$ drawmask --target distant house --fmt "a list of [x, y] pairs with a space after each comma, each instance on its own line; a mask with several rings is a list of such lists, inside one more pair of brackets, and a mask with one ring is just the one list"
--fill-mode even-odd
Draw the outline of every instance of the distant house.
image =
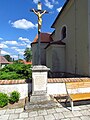
[[7, 61], [5, 57], [1, 56], [0, 57], [0, 62], [1, 68], [2, 68], [7, 65], [10, 64], [12, 64], [12, 62]]
[[[46, 52], [45, 48], [49, 43], [53, 41], [50, 35], [50, 33], [42, 33], [40, 34], [41, 40], [41, 46], [40, 44], [41, 48], [41, 63], [42, 65], [46, 65]], [[31, 43], [32, 51], [33, 55], [32, 53], [32, 63], [33, 65], [37, 65], [38, 63], [38, 36], [37, 34], [33, 42]]]
[[32, 61], [27, 62], [26, 60], [20, 60], [20, 62], [25, 64], [27, 65], [31, 64], [29, 65], [32, 65]]

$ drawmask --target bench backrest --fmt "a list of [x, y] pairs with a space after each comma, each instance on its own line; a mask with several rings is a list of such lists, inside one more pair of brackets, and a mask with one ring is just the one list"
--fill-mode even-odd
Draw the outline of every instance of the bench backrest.
[[81, 93], [86, 92], [90, 92], [90, 81], [84, 81], [86, 82], [83, 81], [81, 82], [67, 82], [66, 85], [66, 89], [67, 93], [79, 93], [80, 92]]

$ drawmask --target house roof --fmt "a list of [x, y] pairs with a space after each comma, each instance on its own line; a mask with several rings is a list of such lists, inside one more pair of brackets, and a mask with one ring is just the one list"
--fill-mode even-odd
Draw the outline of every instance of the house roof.
[[54, 28], [54, 25], [59, 17], [62, 13], [65, 8], [70, 0], [66, 0], [65, 4], [64, 5], [56, 18], [51, 27], [52, 28]]
[[21, 60], [19, 61], [25, 64], [28, 64], [32, 65], [32, 62], [26, 62], [25, 60]]
[[5, 63], [9, 64], [10, 62], [7, 61], [5, 57], [1, 56], [0, 57], [0, 63]]
[[[53, 41], [50, 35], [52, 34], [48, 33], [41, 33], [40, 35], [41, 39], [41, 43], [48, 43], [52, 41]], [[34, 40], [31, 44], [31, 45], [37, 43], [38, 41], [38, 36], [37, 34]]]

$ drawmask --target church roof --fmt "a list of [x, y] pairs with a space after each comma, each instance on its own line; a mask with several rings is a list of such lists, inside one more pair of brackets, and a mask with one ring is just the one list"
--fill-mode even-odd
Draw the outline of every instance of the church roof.
[[[50, 35], [52, 34], [48, 33], [41, 33], [40, 35], [41, 39], [41, 43], [48, 43], [52, 41], [53, 41]], [[34, 40], [31, 44], [31, 45], [38, 42], [38, 36], [37, 34]]]
[[49, 47], [49, 46], [53, 44], [56, 45], [65, 45], [64, 41], [63, 43], [62, 40], [57, 40], [59, 41], [53, 41], [48, 44], [45, 48], [45, 49]]
[[54, 25], [59, 17], [62, 13], [64, 9], [70, 0], [66, 0], [66, 1], [64, 5], [56, 18], [51, 27], [52, 28], [54, 28]]
[[0, 63], [8, 63], [9, 65], [9, 62], [4, 58], [6, 57], [0, 56]]

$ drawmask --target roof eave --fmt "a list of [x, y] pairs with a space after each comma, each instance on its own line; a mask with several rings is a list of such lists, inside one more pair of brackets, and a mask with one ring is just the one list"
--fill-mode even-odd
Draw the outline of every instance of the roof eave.
[[64, 9], [70, 0], [67, 0], [59, 13], [52, 25], [51, 28], [54, 28], [54, 26], [57, 20], [62, 13]]

